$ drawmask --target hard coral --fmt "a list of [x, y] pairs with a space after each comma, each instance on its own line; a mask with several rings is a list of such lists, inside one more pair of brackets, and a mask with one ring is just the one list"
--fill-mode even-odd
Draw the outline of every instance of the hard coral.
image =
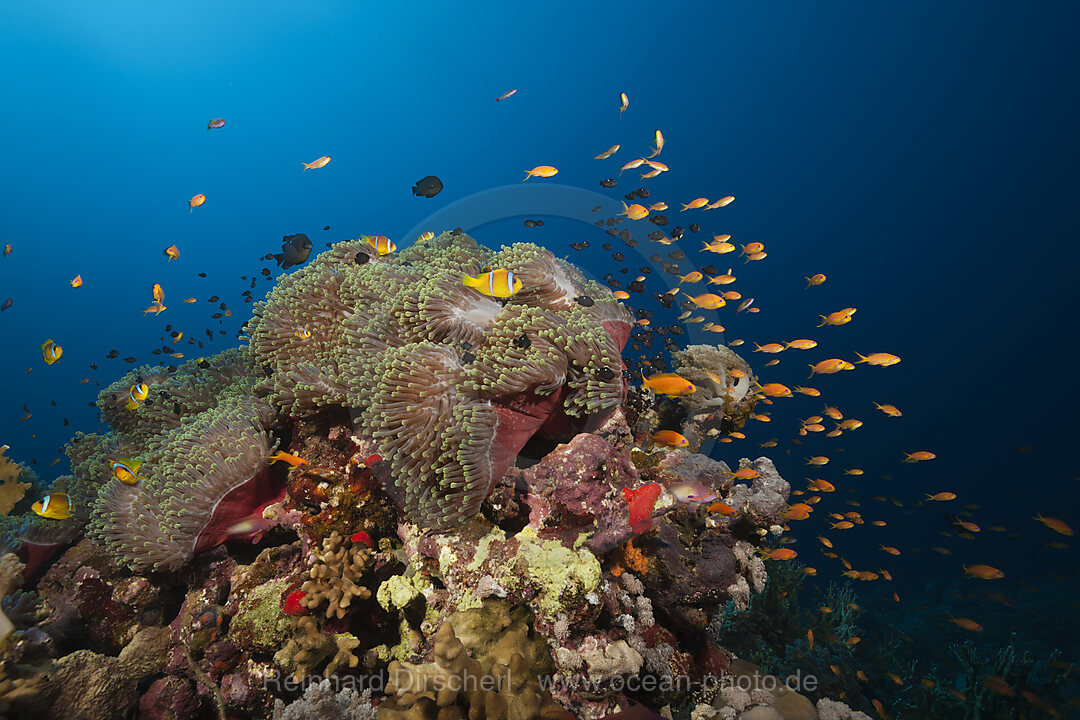
[[[623, 397], [621, 350], [633, 320], [604, 287], [585, 279], [577, 270], [536, 245], [519, 244], [497, 253], [477, 246], [469, 236], [445, 234], [395, 255], [376, 256], [362, 240], [339, 243], [302, 269], [282, 278], [250, 322], [253, 361], [269, 374], [263, 384], [273, 402], [297, 417], [329, 404], [350, 406], [363, 430], [379, 442], [381, 453], [390, 461], [396, 499], [410, 518], [424, 526], [447, 529], [476, 514], [494, 482], [503, 475], [527, 441], [536, 434], [555, 435], [613, 409]], [[508, 268], [524, 280], [525, 288], [505, 304], [461, 285], [462, 274], [478, 274], [484, 265]], [[574, 296], [591, 295], [590, 307], [573, 302]], [[299, 329], [310, 331], [311, 338], [299, 340]]]
[[333, 531], [329, 537], [324, 539], [322, 547], [313, 551], [315, 563], [309, 571], [309, 578], [300, 588], [305, 595], [299, 602], [306, 608], [314, 610], [326, 604], [325, 617], [342, 618], [347, 613], [354, 598], [367, 599], [372, 595], [368, 588], [356, 584], [371, 565], [372, 550], [361, 542], [354, 542]]

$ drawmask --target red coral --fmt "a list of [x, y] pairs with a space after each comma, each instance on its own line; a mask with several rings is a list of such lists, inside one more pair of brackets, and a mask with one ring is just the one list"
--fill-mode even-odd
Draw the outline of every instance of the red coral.
[[651, 521], [655, 503], [659, 496], [661, 489], [659, 483], [651, 483], [634, 489], [623, 489], [623, 494], [629, 505], [629, 514], [631, 527], [635, 533], [643, 533], [651, 527]]
[[360, 542], [369, 547], [374, 547], [374, 542], [370, 534], [364, 531], [359, 531], [351, 536], [351, 541], [354, 543]]

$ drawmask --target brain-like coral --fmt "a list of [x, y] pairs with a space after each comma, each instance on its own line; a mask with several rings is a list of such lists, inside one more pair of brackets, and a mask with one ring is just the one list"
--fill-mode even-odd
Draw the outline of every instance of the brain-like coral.
[[[248, 325], [253, 364], [266, 375], [262, 385], [270, 401], [295, 417], [332, 404], [350, 408], [360, 429], [374, 438], [392, 467], [392, 493], [410, 521], [444, 530], [477, 513], [493, 482], [500, 478], [529, 439], [537, 434], [560, 437], [617, 407], [624, 394], [621, 353], [633, 319], [605, 287], [588, 280], [574, 267], [534, 244], [517, 244], [497, 252], [479, 246], [467, 235], [446, 233], [395, 255], [377, 256], [363, 240], [341, 242], [292, 275], [282, 277]], [[488, 297], [462, 284], [462, 276], [480, 274], [485, 267], [510, 269], [523, 283], [523, 289], [506, 301]]]

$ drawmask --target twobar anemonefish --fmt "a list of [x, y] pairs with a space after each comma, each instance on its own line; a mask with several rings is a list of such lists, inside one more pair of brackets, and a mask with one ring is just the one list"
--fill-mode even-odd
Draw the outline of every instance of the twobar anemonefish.
[[139, 383], [131, 386], [129, 390], [129, 395], [128, 400], [125, 406], [127, 410], [136, 410], [147, 398], [149, 394], [149, 388], [147, 384], [143, 383]]
[[396, 250], [396, 245], [388, 238], [384, 236], [363, 236], [362, 239], [374, 248], [378, 255], [382, 256], [392, 253]]
[[123, 482], [130, 485], [134, 485], [139, 481], [138, 472], [143, 461], [136, 459], [123, 458], [111, 461], [111, 469], [114, 476]]
[[62, 355], [64, 349], [60, 346], [55, 344], [52, 339], [48, 339], [40, 346], [45, 363], [50, 365], [56, 362]]
[[71, 513], [68, 495], [63, 493], [53, 493], [42, 498], [31, 506], [32, 511], [38, 515], [46, 518], [62, 520], [70, 517]]
[[522, 289], [523, 282], [510, 271], [505, 269], [496, 269], [482, 274], [476, 277], [464, 276], [462, 281], [464, 285], [472, 287], [483, 294], [493, 297], [508, 298]]

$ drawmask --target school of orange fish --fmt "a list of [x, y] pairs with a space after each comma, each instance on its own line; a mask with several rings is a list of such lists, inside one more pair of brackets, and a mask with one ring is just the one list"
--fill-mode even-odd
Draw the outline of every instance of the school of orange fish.
[[[865, 518], [861, 509], [827, 512], [828, 526], [817, 538], [822, 556], [843, 566], [842, 576], [857, 581], [891, 581], [894, 577], [884, 565], [887, 556], [901, 556], [904, 550], [879, 543], [884, 562], [871, 569], [859, 569], [838, 553], [837, 541], [860, 526], [885, 527], [885, 520]], [[710, 321], [699, 311], [721, 311], [739, 301], [732, 315], [760, 313], [754, 297], [744, 298], [737, 289], [720, 292], [681, 293], [689, 306], [677, 319], [688, 324], [704, 323], [701, 329], [711, 332], [726, 332], [720, 318]], [[827, 405], [819, 413], [809, 414], [800, 420], [792, 442], [815, 434], [834, 439], [863, 427], [864, 420], [846, 416], [838, 407]], [[799, 501], [791, 504], [785, 512], [786, 530], [792, 530], [791, 523], [807, 521], [815, 516], [815, 508], [826, 496], [837, 491], [837, 486], [826, 478], [807, 478], [806, 488], [791, 491]], [[883, 368], [899, 364], [901, 357], [887, 352], [873, 352], [865, 354], [855, 353], [857, 359], [828, 358], [809, 363], [809, 378], [854, 370], [858, 364]], [[466, 278], [465, 283], [496, 297], [507, 297], [520, 289], [520, 281], [504, 269], [475, 278]], [[777, 382], [756, 383], [757, 401], [765, 406], [800, 395], [815, 398], [823, 394], [814, 387], [799, 385], [792, 388]], [[649, 180], [669, 171], [669, 166], [654, 159], [665, 149], [665, 136], [657, 129], [648, 155], [636, 158], [620, 166], [619, 174], [645, 166], [650, 169], [639, 177]], [[643, 378], [646, 390], [674, 397], [697, 391], [693, 384], [675, 373], [659, 372]], [[772, 356], [814, 349], [819, 343], [807, 337], [754, 344], [753, 353]], [[676, 295], [685, 286], [705, 281], [707, 285], [732, 286], [738, 281], [730, 268], [709, 278], [698, 269], [678, 277], [678, 285], [663, 294]], [[622, 202], [622, 211], [607, 223], [639, 222], [668, 209], [668, 203], [661, 201], [648, 205]], [[679, 212], [706, 211], [726, 207], [736, 199], [730, 194], [710, 202], [708, 197], [697, 197], [681, 204]], [[1004, 577], [1004, 572], [988, 564], [977, 563], [958, 568], [966, 577], [989, 582]], [[822, 314], [816, 328], [840, 327], [852, 322], [857, 310], [853, 306]], [[723, 256], [737, 250], [730, 234], [717, 233], [698, 250]], [[762, 550], [762, 556], [775, 561], [786, 561], [799, 556], [789, 545], [795, 537], [784, 535], [782, 547]], [[685, 448], [689, 441], [676, 431], [660, 430], [650, 437], [656, 445]], [[1058, 535], [1070, 537], [1075, 533], [1064, 520], [1039, 514], [1033, 519]], [[764, 261], [768, 255], [762, 242], [742, 244], [739, 256], [747, 263]], [[937, 457], [932, 450], [897, 451], [896, 462], [915, 463], [930, 461]], [[48, 366], [57, 363], [63, 354], [62, 347], [49, 338], [41, 346], [42, 359]], [[956, 531], [961, 537], [973, 538], [983, 529], [968, 517], [956, 516]], [[158, 315], [166, 310], [162, 285], [154, 283], [151, 288], [153, 303], [142, 312]], [[874, 401], [870, 404], [888, 423], [904, 415], [896, 405]], [[921, 504], [951, 503], [959, 500], [953, 491], [942, 490], [926, 494]], [[525, 171], [525, 179], [554, 177], [559, 171], [554, 165], [538, 165]], [[393, 252], [397, 247], [384, 235], [366, 238], [378, 254]], [[727, 516], [737, 515], [741, 509], [705, 499], [707, 510]], [[984, 627], [972, 619], [949, 616], [948, 621], [967, 631], [980, 632]], [[989, 678], [983, 683], [993, 691], [1006, 696], [1014, 691], [1001, 678]], [[649, 237], [655, 242], [672, 246], [682, 235], [654, 231]], [[828, 455], [814, 455], [805, 459], [805, 466], [816, 470], [831, 464]], [[138, 467], [119, 461], [115, 471], [136, 482]], [[806, 276], [805, 291], [823, 285], [828, 279], [822, 272]], [[332, 158], [326, 155], [302, 164], [304, 170], [325, 168]], [[614, 157], [623, 147], [617, 143], [594, 157], [598, 162]], [[736, 472], [733, 479], [751, 482], [758, 472], [746, 467]], [[303, 459], [280, 452], [268, 460], [303, 464]], [[201, 193], [189, 198], [189, 213], [205, 204], [207, 197]], [[752, 414], [751, 421], [766, 424], [773, 422], [768, 409]], [[154, 353], [183, 358], [184, 353], [166, 344]], [[733, 432], [718, 441], [726, 444], [747, 439], [745, 432]], [[167, 343], [178, 344], [185, 335], [169, 325], [165, 330], [171, 334]], [[169, 262], [181, 258], [179, 249], [174, 244], [163, 251]], [[628, 95], [619, 93], [619, 117], [630, 107]], [[842, 475], [857, 478], [866, 474], [862, 468], [845, 468]], [[212, 317], [219, 320], [232, 314], [224, 302]], [[777, 448], [780, 440], [772, 438], [758, 444], [761, 449]], [[225, 119], [215, 118], [208, 123], [207, 130], [224, 127]], [[873, 500], [903, 506], [900, 500], [878, 495]], [[612, 291], [619, 300], [629, 300], [632, 296], [622, 289]], [[82, 274], [69, 281], [72, 289], [83, 286]], [[513, 88], [495, 99], [498, 103], [518, 93]], [[997, 592], [987, 595], [1008, 605], [1009, 599]], [[772, 357], [762, 365], [768, 367], [779, 365], [780, 357]], [[712, 378], [718, 386], [733, 390], [722, 378]], [[946, 555], [952, 554], [947, 547], [933, 547], [933, 551]], [[188, 337], [187, 343], [203, 348], [203, 342]], [[649, 326], [648, 317], [638, 317], [638, 326]], [[743, 339], [729, 341], [731, 348], [745, 344]], [[878, 700], [873, 701], [881, 716], [887, 717]], [[816, 576], [819, 570], [809, 566], [803, 572]], [[847, 506], [862, 507], [858, 500], [846, 500]], [[13, 253], [11, 244], [4, 246], [4, 257]], [[33, 417], [27, 405], [22, 421]], [[1002, 526], [990, 526], [990, 531], [1005, 532]], [[426, 232], [418, 240], [430, 239], [435, 234]], [[825, 426], [826, 417], [835, 424], [831, 430]], [[810, 630], [807, 641], [812, 649], [814, 638]], [[603, 187], [614, 187], [615, 180], [607, 180]], [[133, 387], [132, 403], [140, 401]], [[38, 514], [50, 512], [47, 502]], [[651, 364], [642, 355], [640, 366]], [[735, 369], [730, 374], [736, 378], [743, 374]], [[206, 329], [207, 336], [213, 340], [214, 331]], [[251, 302], [250, 291], [245, 291], [246, 301]], [[859, 638], [850, 638], [848, 644], [858, 643]], [[107, 357], [119, 357], [114, 349]], [[646, 276], [639, 276], [636, 282], [643, 283]], [[899, 595], [893, 592], [892, 599], [899, 602]], [[192, 296], [182, 302], [197, 302]], [[821, 607], [822, 612], [831, 612], [832, 608]], [[12, 306], [9, 298], [2, 309]], [[970, 510], [978, 507], [970, 504], [964, 508]], [[264, 269], [263, 274], [269, 280], [270, 273]]]

